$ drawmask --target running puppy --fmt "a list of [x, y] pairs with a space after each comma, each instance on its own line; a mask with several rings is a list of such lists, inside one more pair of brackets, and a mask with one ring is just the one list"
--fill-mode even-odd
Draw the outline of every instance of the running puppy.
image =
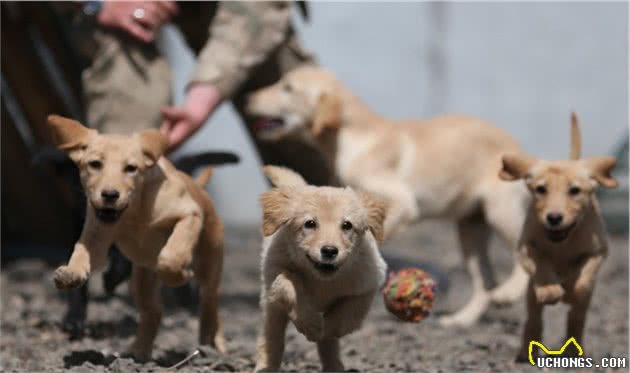
[[349, 188], [319, 187], [307, 185], [301, 176], [285, 168], [266, 166], [263, 170], [277, 188], [262, 194], [260, 199], [263, 211], [262, 291], [261, 296], [264, 324], [258, 343], [256, 371], [279, 371], [282, 359], [286, 326], [289, 319], [307, 339], [317, 343], [323, 371], [343, 371], [344, 367], [340, 359], [339, 338], [360, 328], [375, 295], [385, 280], [386, 265], [379, 252], [377, 244], [383, 237], [383, 223], [385, 216], [385, 203], [368, 194], [356, 192]]
[[223, 226], [213, 207], [211, 200], [202, 188], [210, 180], [211, 168], [206, 169], [196, 181], [178, 170], [162, 155], [166, 148], [166, 140], [156, 130], [147, 130], [130, 136], [104, 135], [73, 120], [51, 114], [48, 119], [56, 145], [67, 153], [79, 168], [81, 181], [87, 198], [86, 219], [81, 236], [76, 244], [68, 264], [60, 267], [55, 271], [54, 280], [57, 288], [75, 288], [84, 283], [92, 271], [102, 269], [106, 263], [108, 249], [114, 243], [133, 264], [132, 291], [140, 315], [136, 338], [127, 353], [139, 361], [149, 360], [162, 315], [159, 294], [159, 281], [169, 286], [179, 286], [187, 282], [194, 273], [200, 285], [200, 320], [199, 343], [211, 345], [223, 353], [225, 349], [217, 312], [218, 290], [223, 258]]
[[502, 154], [518, 152], [520, 148], [511, 136], [481, 120], [473, 117], [450, 115], [424, 120], [391, 120], [373, 112], [330, 72], [315, 66], [305, 66], [291, 71], [277, 83], [253, 93], [248, 100], [248, 113], [259, 118], [254, 124], [257, 136], [270, 142], [287, 137], [298, 137], [316, 145], [327, 158], [338, 180], [341, 184], [370, 192], [386, 199], [389, 205], [383, 235], [387, 238], [416, 221], [426, 218], [448, 218], [456, 224], [465, 265], [472, 280], [473, 293], [467, 304], [453, 314], [440, 318], [441, 324], [448, 326], [469, 326], [477, 321], [493, 301], [497, 303], [510, 303], [524, 294], [528, 277], [515, 259], [512, 275], [497, 288], [487, 252], [490, 235], [496, 233], [506, 240], [514, 255], [525, 216], [529, 195], [524, 183], [506, 183], [497, 177]]
[[612, 188], [617, 187], [617, 181], [609, 174], [617, 161], [612, 157], [596, 157], [580, 159], [580, 135], [576, 116], [572, 113], [572, 147], [570, 160], [554, 161], [539, 160], [524, 154], [504, 156], [500, 177], [505, 180], [517, 180], [524, 179], [533, 197], [521, 236], [519, 248], [520, 262], [530, 277], [527, 298], [528, 317], [524, 327], [521, 349], [516, 361], [528, 361], [528, 344], [533, 340], [540, 341], [542, 334], [542, 312], [544, 306], [562, 301], [571, 305], [567, 325], [567, 339], [573, 337], [581, 344], [586, 315], [595, 283], [596, 275], [608, 251], [607, 234], [600, 213], [595, 194], [597, 186]]

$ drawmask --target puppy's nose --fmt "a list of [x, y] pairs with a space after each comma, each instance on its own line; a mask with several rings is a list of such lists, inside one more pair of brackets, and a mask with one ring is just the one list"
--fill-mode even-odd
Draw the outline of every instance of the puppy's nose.
[[320, 250], [321, 255], [322, 259], [330, 260], [335, 259], [338, 254], [338, 250], [336, 247], [332, 246], [323, 246]]
[[559, 213], [548, 213], [546, 217], [548, 223], [552, 226], [556, 226], [562, 223], [563, 217], [563, 215]]
[[107, 202], [114, 202], [119, 198], [120, 194], [117, 190], [109, 189], [106, 189], [102, 190], [101, 195], [104, 201]]

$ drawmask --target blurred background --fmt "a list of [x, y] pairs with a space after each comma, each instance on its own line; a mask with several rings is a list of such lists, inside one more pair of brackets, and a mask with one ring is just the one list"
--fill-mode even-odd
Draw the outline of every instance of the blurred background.
[[[460, 113], [478, 116], [506, 130], [521, 142], [526, 150], [541, 157], [566, 158], [569, 150], [569, 113], [575, 109], [581, 121], [584, 155], [615, 154], [621, 159], [617, 171], [622, 187], [602, 198], [612, 230], [627, 231], [628, 49], [626, 3], [409, 3], [311, 2], [309, 22], [296, 15], [294, 19], [304, 46], [314, 52], [321, 64], [332, 71], [375, 110], [391, 118], [421, 118], [446, 113]], [[54, 38], [55, 20], [40, 6], [22, 22], [18, 33], [4, 18], [12, 13], [3, 11], [2, 38], [2, 212], [3, 247], [8, 240], [58, 242], [69, 248], [72, 234], [65, 234], [73, 194], [49, 176], [51, 171], [33, 167], [33, 152], [43, 140], [39, 121], [58, 104], [81, 111], [80, 102], [68, 102], [68, 96], [48, 93], [79, 84], [66, 77], [73, 59], [64, 52], [63, 40]], [[224, 220], [231, 225], [252, 227], [259, 224], [260, 213], [256, 198], [267, 186], [260, 172], [260, 162], [247, 134], [229, 105], [223, 105], [210, 122], [179, 150], [177, 155], [207, 150], [230, 150], [242, 158], [238, 165], [218, 168], [209, 189]], [[166, 54], [175, 71], [174, 99], [180, 103], [193, 65], [193, 57], [175, 26], [166, 26], [159, 35], [159, 46]]]
[[[613, 154], [627, 141], [628, 125], [627, 5], [623, 3], [461, 3], [431, 2], [411, 3], [310, 2], [311, 17], [308, 24], [295, 17], [304, 45], [316, 54], [321, 64], [333, 72], [376, 111], [393, 118], [423, 118], [445, 113], [463, 113], [478, 116], [508, 131], [531, 153], [546, 158], [567, 158], [569, 149], [569, 113], [575, 109], [581, 121], [584, 155]], [[235, 167], [225, 167], [218, 170], [211, 188], [224, 219], [237, 224], [257, 224], [260, 216], [256, 200], [258, 193], [266, 188], [256, 157], [238, 120], [227, 104], [181, 151], [203, 150], [208, 147], [235, 150], [242, 158], [242, 163]], [[176, 96], [180, 101], [193, 63], [192, 53], [185, 51], [181, 38], [173, 27], [165, 31], [163, 42], [176, 69]], [[627, 180], [614, 205], [627, 212]], [[625, 176], [627, 169], [626, 155], [616, 171]], [[627, 220], [620, 225], [627, 228]]]

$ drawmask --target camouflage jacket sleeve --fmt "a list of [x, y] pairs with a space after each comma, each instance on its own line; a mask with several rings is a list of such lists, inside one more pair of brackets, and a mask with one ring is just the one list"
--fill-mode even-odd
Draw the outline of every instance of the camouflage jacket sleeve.
[[219, 4], [216, 16], [210, 27], [210, 32], [208, 40], [200, 53], [194, 74], [189, 85], [199, 82], [206, 82], [215, 85], [224, 99], [232, 96], [239, 87], [248, 77], [252, 69], [265, 60], [272, 51], [283, 42], [287, 35], [290, 19], [291, 3], [282, 1], [264, 1], [241, 2], [225, 1]]

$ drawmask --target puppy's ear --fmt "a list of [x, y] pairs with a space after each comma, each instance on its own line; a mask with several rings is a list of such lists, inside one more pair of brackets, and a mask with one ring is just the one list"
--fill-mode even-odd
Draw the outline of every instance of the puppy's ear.
[[311, 127], [312, 134], [316, 137], [320, 136], [326, 129], [339, 129], [341, 125], [342, 115], [342, 111], [340, 99], [335, 94], [324, 93], [319, 97], [314, 116], [312, 129]]
[[607, 188], [616, 188], [618, 184], [617, 180], [612, 177], [610, 173], [616, 164], [616, 158], [609, 156], [604, 156], [600, 157], [593, 157], [587, 158], [582, 161], [589, 172], [591, 176], [598, 184]]
[[307, 185], [306, 181], [297, 173], [287, 168], [276, 166], [268, 165], [263, 167], [263, 171], [270, 180], [272, 184], [277, 187], [286, 186], [303, 186]]
[[384, 239], [384, 222], [386, 215], [387, 207], [387, 203], [382, 199], [366, 192], [358, 192], [359, 196], [367, 212], [368, 219], [367, 223], [370, 230], [378, 242], [382, 242]]
[[281, 188], [275, 188], [269, 191], [262, 193], [259, 199], [263, 211], [262, 226], [262, 230], [263, 236], [269, 236], [276, 232], [281, 226], [291, 219], [291, 197], [293, 193], [292, 188], [283, 187]]
[[527, 155], [523, 154], [507, 154], [502, 157], [502, 168], [499, 173], [499, 177], [503, 180], [510, 181], [526, 178], [531, 168], [535, 162], [535, 159]]
[[145, 163], [148, 168], [155, 164], [158, 160], [166, 151], [168, 147], [168, 140], [159, 131], [152, 129], [142, 131], [136, 134], [140, 142], [145, 159]]
[[91, 137], [97, 134], [96, 130], [90, 129], [84, 126], [78, 121], [52, 114], [47, 117], [47, 122], [51, 129], [53, 144], [59, 149], [65, 151], [74, 162], [79, 162]]

